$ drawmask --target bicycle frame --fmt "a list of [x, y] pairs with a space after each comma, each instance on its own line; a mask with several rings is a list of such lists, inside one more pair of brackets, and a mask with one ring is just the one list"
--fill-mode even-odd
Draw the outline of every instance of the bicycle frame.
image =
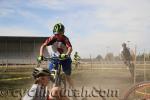
[[[62, 66], [60, 62], [61, 61], [63, 61], [58, 57], [53, 57], [47, 58], [49, 57], [45, 57], [44, 56], [43, 61], [50, 61], [57, 60], [58, 62], [57, 61], [58, 65], [58, 69], [54, 68], [55, 69], [51, 72], [54, 72], [53, 77], [54, 75], [54, 86], [61, 86], [61, 82], [63, 81], [64, 87], [65, 89], [66, 85], [65, 87], [66, 83], [65, 84], [61, 76], [61, 70]], [[39, 67], [39, 64], [42, 62], [38, 62], [38, 66], [36, 67]]]

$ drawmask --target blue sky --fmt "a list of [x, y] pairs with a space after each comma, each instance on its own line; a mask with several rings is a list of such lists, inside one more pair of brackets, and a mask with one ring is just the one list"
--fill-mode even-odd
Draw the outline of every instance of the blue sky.
[[66, 28], [66, 34], [70, 39], [73, 45], [74, 51], [78, 51], [84, 57], [89, 57], [90, 53], [94, 58], [98, 54], [105, 55], [107, 51], [112, 52], [116, 54], [120, 51], [121, 43], [125, 41], [131, 41], [129, 46], [134, 47], [136, 44], [138, 52], [142, 52], [145, 49], [148, 53], [150, 49], [149, 42], [150, 44], [150, 38], [149, 40], [150, 34], [150, 0], [71, 0], [13, 0], [0, 0], [0, 35], [3, 36], [48, 36], [52, 35], [52, 29], [54, 24], [58, 22], [62, 22]]

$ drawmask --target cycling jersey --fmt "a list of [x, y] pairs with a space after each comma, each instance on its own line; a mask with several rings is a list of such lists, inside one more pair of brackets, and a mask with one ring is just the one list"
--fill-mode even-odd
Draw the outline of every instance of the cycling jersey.
[[52, 36], [47, 39], [47, 40], [43, 43], [47, 46], [51, 45], [52, 51], [53, 53], [57, 55], [65, 53], [64, 54], [66, 53], [68, 48], [71, 47], [72, 47], [72, 46], [68, 38], [64, 35], [58, 34], [56, 34]]
[[80, 56], [76, 54], [74, 56], [74, 60], [79, 60], [80, 58]]
[[[68, 38], [69, 37], [64, 36], [66, 35], [58, 34], [54, 34], [54, 35], [48, 38], [44, 43], [46, 46], [51, 46], [51, 49], [49, 50], [48, 51], [51, 57], [52, 56], [59, 56], [61, 54], [66, 54], [67, 52], [69, 47], [73, 47], [72, 46]], [[70, 57], [69, 58], [60, 62], [60, 63], [62, 66], [62, 68], [66, 75], [71, 75], [71, 65], [72, 61]], [[52, 70], [54, 67], [55, 64], [57, 69], [58, 65], [58, 61], [56, 60], [52, 60], [54, 61], [50, 61], [49, 65], [49, 69]]]

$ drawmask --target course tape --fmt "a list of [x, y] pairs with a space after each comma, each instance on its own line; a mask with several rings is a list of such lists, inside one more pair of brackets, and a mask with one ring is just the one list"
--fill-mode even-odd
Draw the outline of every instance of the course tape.
[[0, 79], [0, 81], [10, 81], [19, 80], [26, 79], [30, 79], [32, 77], [21, 77], [17, 78], [10, 78], [4, 79]]

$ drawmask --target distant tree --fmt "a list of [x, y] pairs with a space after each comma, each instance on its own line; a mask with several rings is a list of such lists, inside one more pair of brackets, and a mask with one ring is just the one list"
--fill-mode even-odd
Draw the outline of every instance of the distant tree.
[[120, 56], [114, 56], [115, 61], [120, 61], [120, 59], [121, 61]]
[[113, 53], [107, 53], [105, 57], [105, 60], [111, 61], [115, 58], [114, 57]]
[[97, 55], [96, 60], [100, 61], [104, 59], [103, 58], [101, 55]]
[[136, 56], [136, 60], [139, 61], [143, 61], [144, 59], [144, 52], [143, 54], [139, 54]]
[[136, 60], [139, 61], [144, 61], [145, 58], [146, 61], [150, 61], [150, 53], [147, 53], [143, 54], [145, 53], [140, 54], [140, 53], [136, 56]]

